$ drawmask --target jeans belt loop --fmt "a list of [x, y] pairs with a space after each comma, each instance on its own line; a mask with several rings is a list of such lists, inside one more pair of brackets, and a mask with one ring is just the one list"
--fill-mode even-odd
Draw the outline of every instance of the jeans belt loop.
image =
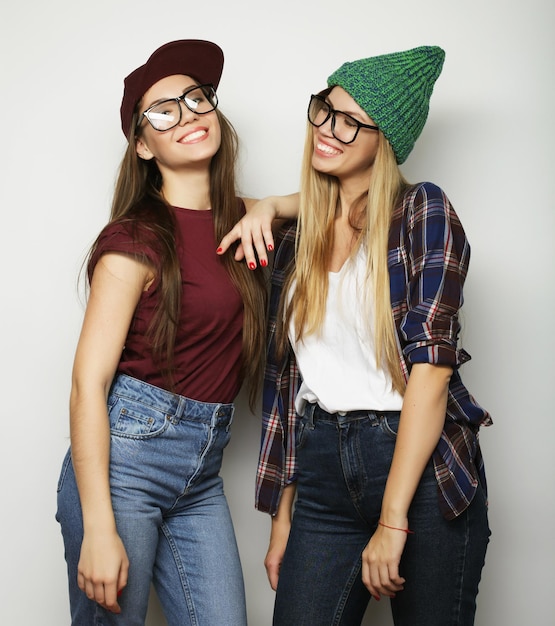
[[316, 409], [317, 405], [316, 403], [309, 403], [308, 406], [308, 411], [306, 411], [309, 427], [313, 429], [314, 427], [314, 413]]

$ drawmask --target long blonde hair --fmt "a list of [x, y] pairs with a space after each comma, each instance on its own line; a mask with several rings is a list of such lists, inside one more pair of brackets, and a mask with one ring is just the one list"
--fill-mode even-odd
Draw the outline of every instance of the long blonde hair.
[[[334, 242], [334, 223], [339, 209], [339, 183], [336, 177], [317, 172], [312, 166], [313, 144], [313, 127], [308, 124], [302, 166], [300, 204], [296, 243], [295, 264], [288, 276], [282, 294], [277, 330], [278, 350], [282, 353], [286, 346], [288, 326], [293, 319], [297, 341], [302, 341], [303, 336], [319, 332], [324, 320], [328, 290], [328, 269]], [[349, 221], [359, 236], [350, 256], [353, 256], [362, 245], [367, 252], [366, 280], [373, 289], [364, 291], [374, 297], [374, 330], [377, 366], [384, 367], [391, 377], [393, 388], [403, 394], [405, 383], [400, 367], [398, 345], [391, 307], [389, 275], [387, 262], [389, 232], [393, 211], [402, 193], [408, 185], [398, 167], [392, 148], [381, 131], [369, 189], [354, 202], [349, 211]], [[294, 281], [295, 287], [292, 297], [287, 303], [287, 296]]]

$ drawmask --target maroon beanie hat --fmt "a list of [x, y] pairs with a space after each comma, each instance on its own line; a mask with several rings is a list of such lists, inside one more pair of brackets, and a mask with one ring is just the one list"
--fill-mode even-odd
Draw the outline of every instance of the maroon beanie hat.
[[219, 83], [223, 67], [223, 52], [220, 47], [211, 42], [202, 40], [178, 40], [166, 44], [157, 49], [144, 64], [127, 76], [124, 81], [124, 91], [120, 111], [122, 130], [127, 138], [129, 133], [133, 114], [136, 105], [148, 89], [158, 81], [168, 76], [179, 74], [190, 76], [201, 84], [210, 83], [216, 89]]

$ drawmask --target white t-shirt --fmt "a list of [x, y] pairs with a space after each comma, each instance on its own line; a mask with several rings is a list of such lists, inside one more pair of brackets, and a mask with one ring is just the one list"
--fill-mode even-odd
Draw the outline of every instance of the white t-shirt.
[[369, 286], [364, 287], [366, 264], [365, 252], [360, 249], [356, 257], [346, 262], [338, 273], [329, 272], [329, 287], [326, 305], [326, 312], [321, 332], [304, 337], [301, 343], [295, 344], [294, 321], [290, 325], [289, 336], [303, 381], [296, 399], [296, 411], [302, 414], [306, 402], [318, 403], [321, 408], [331, 413], [353, 410], [401, 410], [403, 400], [401, 395], [393, 390], [389, 374], [376, 365], [373, 329], [374, 325], [372, 305], [366, 307], [364, 295]]

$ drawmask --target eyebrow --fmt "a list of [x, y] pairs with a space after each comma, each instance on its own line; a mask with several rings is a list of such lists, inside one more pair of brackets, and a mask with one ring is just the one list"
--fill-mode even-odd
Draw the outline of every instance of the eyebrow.
[[175, 100], [176, 97], [180, 97], [184, 95], [187, 91], [194, 87], [199, 87], [200, 85], [196, 82], [184, 88], [181, 94], [181, 96], [165, 97], [156, 100], [152, 102], [148, 105], [147, 104], [146, 109], [148, 109], [158, 104], [171, 100]]
[[359, 119], [361, 116], [360, 112], [354, 111], [348, 111], [337, 109], [335, 107], [329, 98], [330, 97], [326, 97], [325, 99], [328, 104], [335, 110], [342, 113], [346, 114], [352, 117], [358, 121], [361, 121], [361, 123], [370, 124], [370, 122], [365, 120], [361, 120]]

